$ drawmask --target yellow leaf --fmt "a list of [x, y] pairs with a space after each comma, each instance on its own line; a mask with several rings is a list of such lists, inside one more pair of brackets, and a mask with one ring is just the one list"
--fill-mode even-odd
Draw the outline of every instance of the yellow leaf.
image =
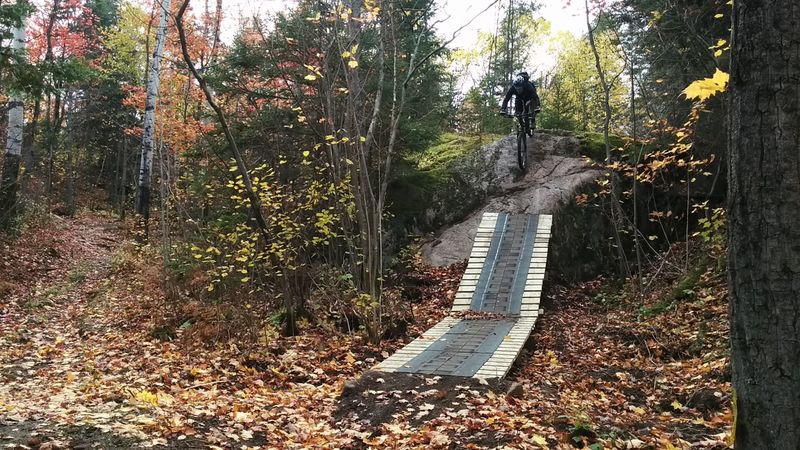
[[679, 401], [675, 400], [671, 403], [672, 408], [678, 411], [682, 410], [683, 406]]
[[344, 51], [341, 56], [343, 57], [341, 58], [350, 58], [352, 55], [353, 54], [349, 51]]
[[325, 138], [326, 141], [329, 141], [334, 139], [334, 136], [332, 135], [326, 135]]
[[159, 402], [158, 395], [149, 392], [145, 390], [141, 390], [135, 394], [135, 399], [141, 402], [149, 404], [153, 406], [158, 406]]
[[352, 46], [350, 51], [353, 55], [354, 54], [356, 53], [359, 46], [357, 43], [356, 45]]
[[242, 277], [240, 281], [243, 283], [247, 283], [250, 279], [249, 277], [244, 277], [243, 279]]
[[309, 74], [304, 77], [305, 80], [312, 81], [316, 80], [317, 78], [316, 76], [312, 74]]
[[716, 68], [716, 71], [712, 78], [706, 78], [701, 80], [697, 80], [691, 83], [682, 93], [689, 99], [693, 99], [703, 101], [720, 92], [724, 92], [726, 90], [729, 79], [729, 74]]
[[723, 53], [723, 51], [721, 50], [717, 50], [714, 52], [714, 56], [717, 57], [721, 56]]
[[540, 435], [536, 434], [534, 434], [532, 438], [533, 442], [543, 447], [547, 447], [548, 445], [546, 438]]
[[349, 62], [348, 60], [348, 67], [351, 67], [349, 68], [354, 69], [358, 67], [358, 62], [354, 60], [350, 60]]
[[642, 408], [640, 407], [635, 407], [633, 410], [636, 414], [643, 415], [647, 412]]
[[310, 154], [310, 152], [308, 151], [303, 151], [303, 153], [302, 153], [304, 158], [307, 158]]
[[714, 16], [715, 19], [719, 19], [724, 17], [724, 15], [720, 13], [719, 13]]

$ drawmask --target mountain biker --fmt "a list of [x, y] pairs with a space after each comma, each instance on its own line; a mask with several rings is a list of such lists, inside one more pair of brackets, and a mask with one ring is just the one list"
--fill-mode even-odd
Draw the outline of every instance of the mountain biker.
[[506, 115], [509, 113], [507, 107], [512, 96], [515, 96], [514, 108], [517, 114], [525, 113], [525, 128], [529, 136], [534, 135], [530, 125], [531, 111], [531, 106], [533, 106], [533, 111], [536, 112], [540, 111], [540, 101], [534, 83], [530, 81], [528, 72], [523, 71], [518, 73], [506, 94], [501, 107], [501, 114]]

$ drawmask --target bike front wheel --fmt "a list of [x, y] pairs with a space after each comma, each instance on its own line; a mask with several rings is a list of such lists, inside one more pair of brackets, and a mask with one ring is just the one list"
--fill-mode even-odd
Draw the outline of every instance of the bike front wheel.
[[517, 134], [517, 157], [518, 165], [521, 171], [525, 172], [527, 168], [527, 137], [524, 131]]

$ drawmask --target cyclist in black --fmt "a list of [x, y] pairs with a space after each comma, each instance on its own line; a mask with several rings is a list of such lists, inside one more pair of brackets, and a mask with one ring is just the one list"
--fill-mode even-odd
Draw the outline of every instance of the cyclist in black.
[[540, 111], [540, 101], [534, 83], [530, 81], [529, 73], [523, 71], [518, 74], [509, 88], [503, 101], [501, 108], [501, 114], [508, 114], [508, 104], [512, 96], [516, 96], [514, 106], [516, 114], [521, 114], [524, 110], [525, 116], [525, 128], [528, 135], [532, 136], [533, 132], [530, 125], [531, 111], [532, 106], [534, 112]]

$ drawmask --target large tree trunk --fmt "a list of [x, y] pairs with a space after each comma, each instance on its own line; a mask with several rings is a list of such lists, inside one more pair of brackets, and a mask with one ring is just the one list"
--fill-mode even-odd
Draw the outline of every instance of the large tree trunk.
[[151, 184], [155, 127], [155, 111], [160, 83], [160, 68], [167, 31], [167, 20], [169, 16], [170, 0], [161, 0], [161, 11], [159, 25], [156, 31], [156, 40], [147, 85], [141, 156], [138, 184], [138, 195], [136, 205], [136, 211], [140, 216], [143, 226], [143, 231], [146, 236], [149, 217]]
[[733, 21], [729, 161], [729, 274], [731, 309], [732, 368], [736, 402], [735, 445], [737, 449], [759, 449], [792, 450], [800, 448], [800, 289], [800, 127], [800, 10], [796, 0], [735, 0]]
[[[24, 105], [21, 93], [15, 92], [9, 92], [6, 149], [0, 182], [0, 227], [7, 227], [16, 214], [17, 206], [17, 195], [22, 147], [24, 136]], [[12, 49], [17, 53], [25, 50], [25, 26], [24, 21], [20, 26], [15, 28], [12, 44]]]

